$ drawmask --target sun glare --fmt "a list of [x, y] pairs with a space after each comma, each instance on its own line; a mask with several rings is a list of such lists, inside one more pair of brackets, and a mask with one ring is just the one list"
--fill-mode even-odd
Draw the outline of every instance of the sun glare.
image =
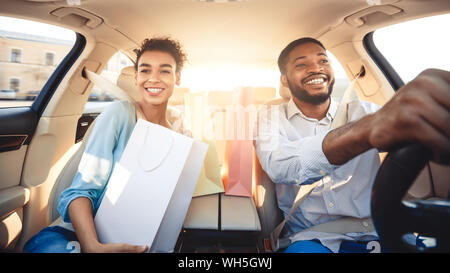
[[[280, 73], [278, 69], [274, 69], [253, 67], [245, 67], [226, 65], [223, 66], [217, 65], [216, 66], [202, 67], [187, 67], [183, 70], [181, 80], [181, 86], [189, 87], [192, 92], [215, 91], [232, 91], [237, 87], [273, 87], [278, 89], [280, 82]], [[336, 78], [346, 79], [347, 77], [344, 70], [336, 58], [331, 52], [327, 52]]]
[[265, 86], [277, 88], [279, 83], [279, 70], [242, 68], [230, 67], [217, 67], [186, 68], [183, 72], [181, 81], [181, 85], [189, 87], [191, 92], [212, 91], [230, 91], [239, 86]]
[[26, 20], [7, 17], [0, 16], [0, 29], [26, 34], [32, 35], [36, 35], [50, 38], [59, 39], [70, 41], [75, 41], [76, 37], [75, 32], [64, 28], [39, 22]]

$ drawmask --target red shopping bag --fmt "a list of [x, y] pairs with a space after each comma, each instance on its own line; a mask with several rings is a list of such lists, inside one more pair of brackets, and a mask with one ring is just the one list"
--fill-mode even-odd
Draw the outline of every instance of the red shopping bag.
[[226, 108], [226, 141], [224, 165], [224, 173], [223, 178], [225, 189], [225, 195], [245, 196], [252, 197], [252, 181], [253, 159], [253, 125], [256, 119], [256, 107], [251, 103], [253, 98], [253, 88], [240, 88], [234, 91], [233, 105]]

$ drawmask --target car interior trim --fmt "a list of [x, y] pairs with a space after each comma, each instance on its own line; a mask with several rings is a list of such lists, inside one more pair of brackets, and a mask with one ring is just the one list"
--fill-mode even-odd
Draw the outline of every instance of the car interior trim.
[[364, 47], [375, 63], [389, 82], [395, 92], [396, 91], [405, 84], [403, 81], [395, 70], [382, 54], [377, 48], [373, 40], [373, 36], [374, 32], [370, 32], [364, 36], [363, 43]]
[[44, 110], [50, 99], [57, 88], [75, 61], [81, 54], [86, 44], [86, 40], [84, 36], [77, 32], [75, 43], [71, 50], [62, 61], [55, 70], [50, 77], [35, 100], [31, 107], [39, 116], [42, 116]]

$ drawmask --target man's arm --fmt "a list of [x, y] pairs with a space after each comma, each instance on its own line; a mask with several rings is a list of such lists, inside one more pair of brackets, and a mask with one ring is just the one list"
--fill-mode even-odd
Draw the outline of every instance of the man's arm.
[[298, 139], [290, 139], [287, 135], [285, 129], [288, 122], [277, 106], [260, 110], [258, 120], [257, 126], [255, 126], [255, 149], [257, 156], [262, 168], [269, 176], [273, 182], [285, 184], [297, 184], [305, 182], [311, 179], [323, 176], [337, 167], [329, 163], [322, 150], [322, 145], [325, 133], [312, 136], [303, 137]]
[[322, 144], [322, 148], [325, 155], [331, 164], [341, 165], [372, 148], [373, 148], [369, 142], [370, 122], [374, 114], [370, 114], [357, 121], [349, 123], [343, 126], [331, 131], [326, 135]]
[[377, 112], [369, 115], [357, 121], [331, 131], [326, 135], [322, 144], [323, 152], [331, 164], [340, 165], [345, 163], [356, 156], [372, 148], [388, 151], [398, 144], [406, 143], [419, 142], [429, 148], [433, 153], [433, 160], [439, 163], [450, 163], [450, 72], [441, 70], [431, 69], [423, 72], [417, 77], [399, 90], [394, 97]]

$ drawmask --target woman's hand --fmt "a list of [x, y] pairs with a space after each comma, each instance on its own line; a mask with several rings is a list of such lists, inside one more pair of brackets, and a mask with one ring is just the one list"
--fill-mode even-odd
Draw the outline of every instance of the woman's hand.
[[95, 228], [91, 202], [88, 198], [82, 197], [73, 200], [69, 206], [69, 214], [76, 234], [81, 246], [82, 252], [87, 253], [142, 253], [148, 250], [148, 246], [140, 246], [125, 244], [102, 244], [98, 241], [98, 237]]
[[147, 251], [148, 250], [148, 246], [143, 245], [143, 246], [124, 244], [102, 244], [97, 242], [91, 246], [85, 248], [83, 252], [88, 253], [143, 253]]

